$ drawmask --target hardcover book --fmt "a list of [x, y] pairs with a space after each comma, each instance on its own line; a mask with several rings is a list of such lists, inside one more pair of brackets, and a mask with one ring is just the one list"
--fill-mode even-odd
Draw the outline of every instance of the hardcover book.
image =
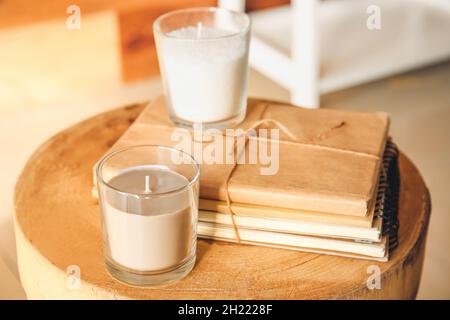
[[[271, 137], [251, 136], [245, 148], [249, 149], [252, 141], [263, 140], [271, 142], [268, 148], [272, 152], [276, 151], [278, 164], [272, 174], [262, 174], [263, 170], [272, 164], [242, 162], [237, 165], [229, 161], [208, 163], [199, 159], [201, 163], [200, 198], [220, 202], [227, 201], [227, 194], [233, 205], [252, 205], [307, 212], [319, 212], [323, 214], [346, 215], [364, 217], [370, 214], [373, 207], [379, 171], [388, 131], [389, 119], [387, 114], [340, 111], [325, 109], [311, 110], [259, 100], [248, 99], [247, 118], [233, 130], [246, 133], [258, 123], [262, 123], [257, 129], [278, 129], [279, 135], [276, 140]], [[148, 105], [138, 118], [112, 148], [112, 150], [131, 145], [150, 144], [172, 146], [183, 149], [197, 158], [201, 158], [196, 151], [201, 150], [207, 152], [217, 137], [224, 137], [226, 143], [222, 143], [224, 158], [235, 146], [236, 136], [230, 136], [225, 132], [218, 132], [207, 140], [198, 141], [195, 136], [195, 132], [191, 132], [192, 144], [186, 146], [180, 142], [181, 132], [170, 120], [167, 114], [164, 99], [160, 97]]]

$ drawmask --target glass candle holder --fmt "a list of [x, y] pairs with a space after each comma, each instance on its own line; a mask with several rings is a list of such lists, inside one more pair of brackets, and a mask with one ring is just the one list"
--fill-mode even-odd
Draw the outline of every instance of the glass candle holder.
[[154, 23], [153, 27], [167, 107], [171, 118], [177, 125], [191, 128], [200, 123], [205, 128], [215, 128], [219, 129], [232, 126], [240, 122], [245, 118], [247, 98], [248, 57], [250, 33], [250, 19], [246, 14], [218, 8], [194, 8], [170, 12], [159, 17]]
[[105, 262], [108, 270], [115, 278], [129, 284], [140, 286], [162, 285], [181, 279], [193, 269], [196, 256], [196, 231], [198, 215], [199, 183], [200, 166], [188, 153], [172, 148], [160, 146], [143, 145], [129, 147], [109, 153], [101, 159], [96, 168], [97, 181], [102, 217]]

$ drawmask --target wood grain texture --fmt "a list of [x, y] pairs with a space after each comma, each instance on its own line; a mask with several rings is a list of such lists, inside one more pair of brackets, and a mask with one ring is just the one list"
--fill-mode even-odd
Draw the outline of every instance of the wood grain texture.
[[122, 70], [122, 77], [124, 81], [131, 81], [147, 77], [159, 73], [159, 68], [153, 32], [153, 22], [161, 15], [170, 11], [185, 7], [208, 6], [216, 6], [216, 0], [183, 0], [182, 2], [178, 1], [158, 1], [149, 3], [145, 6], [127, 10], [122, 10], [118, 12], [118, 16], [120, 37], [120, 47]]
[[[79, 0], [75, 3], [70, 0], [44, 0], [38, 1], [16, 0], [0, 0], [0, 29], [23, 26], [55, 19], [63, 24], [70, 15], [66, 10], [70, 5], [75, 4], [80, 8], [81, 23], [87, 15], [102, 11], [113, 11], [118, 17], [120, 44], [120, 51], [122, 71], [122, 80], [127, 81], [137, 80], [159, 73], [159, 69], [152, 29], [153, 22], [159, 16], [170, 11], [183, 8], [203, 6], [217, 6], [217, 0], [173, 0], [169, 1], [161, 0]], [[246, 2], [246, 11], [253, 11], [290, 3], [285, 0], [252, 0]]]
[[[66, 11], [69, 6], [74, 4], [80, 7], [81, 11], [81, 18], [85, 14], [106, 10], [113, 10], [120, 11], [132, 8], [138, 8], [148, 4], [149, 0], [79, 0], [75, 1], [69, 0], [43, 0], [39, 1], [19, 0], [2, 0], [0, 3], [0, 28], [14, 27], [31, 24], [52, 19], [66, 19], [69, 15]], [[160, 3], [165, 0], [153, 0], [151, 1]]]
[[[118, 13], [122, 70], [122, 79], [127, 82], [144, 78], [159, 73], [159, 68], [153, 36], [152, 26], [157, 17], [172, 10], [183, 8], [203, 6], [217, 6], [217, 0], [185, 0], [181, 3], [178, 1], [157, 1], [149, 3], [145, 6], [141, 6], [126, 10], [120, 10]], [[252, 0], [246, 2], [246, 11], [254, 11], [287, 4], [291, 1], [284, 0]]]
[[273, 7], [290, 4], [291, 0], [262, 0], [264, 1], [258, 0], [246, 0], [245, 5], [245, 11], [252, 11], [268, 9]]
[[[125, 298], [148, 299], [329, 299], [341, 298], [346, 299], [410, 299], [415, 297], [419, 285], [423, 260], [427, 227], [430, 215], [430, 201], [428, 191], [417, 169], [404, 155], [400, 156], [401, 183], [400, 210], [400, 245], [393, 253], [388, 263], [381, 263], [308, 253], [200, 240], [198, 244], [196, 267], [186, 278], [175, 284], [159, 288], [146, 289], [129, 287], [113, 279], [107, 272], [103, 263], [99, 208], [96, 200], [91, 197], [92, 178], [92, 166], [105, 151], [109, 149], [134, 120], [143, 108], [144, 104], [130, 106], [99, 115], [78, 124], [56, 135], [39, 148], [29, 160], [15, 188], [16, 239], [21, 280], [28, 297], [33, 299], [50, 298], [120, 299]], [[69, 265], [80, 266], [82, 283], [81, 288], [71, 290], [66, 285], [67, 279], [66, 270]], [[381, 271], [381, 290], [368, 290], [366, 284], [368, 275], [367, 268], [371, 265], [378, 265]]]
[[[118, 12], [137, 11], [147, 8], [155, 8], [170, 4], [171, 8], [181, 8], [196, 5], [204, 5], [208, 3], [215, 6], [218, 1], [204, 0], [199, 0], [196, 4], [191, 0], [173, 0], [169, 1], [165, 0], [81, 0], [74, 1], [70, 0], [42, 0], [38, 1], [20, 0], [0, 0], [0, 28], [10, 27], [30, 24], [51, 19], [56, 19], [65, 18], [69, 15], [66, 12], [67, 7], [73, 4], [79, 5], [82, 14], [95, 12], [105, 10], [114, 10]], [[264, 9], [280, 5], [288, 4], [290, 0], [246, 0], [246, 10], [250, 11]]]

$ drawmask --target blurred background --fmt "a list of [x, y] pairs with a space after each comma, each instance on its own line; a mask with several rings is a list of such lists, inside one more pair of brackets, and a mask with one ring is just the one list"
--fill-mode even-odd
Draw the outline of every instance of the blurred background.
[[0, 5], [0, 143], [3, 147], [0, 158], [0, 299], [25, 298], [17, 273], [13, 223], [13, 194], [15, 182], [27, 159], [35, 149], [53, 134], [85, 118], [122, 105], [150, 100], [162, 92], [152, 32], [152, 23], [159, 15], [175, 9], [196, 6], [219, 6], [250, 12], [253, 24], [250, 60], [249, 95], [290, 102], [303, 106], [364, 111], [386, 111], [392, 115], [391, 134], [400, 147], [417, 165], [431, 192], [432, 212], [421, 284], [418, 299], [450, 299], [450, 237], [447, 229], [450, 225], [450, 167], [450, 0], [246, 0], [171, 0], [79, 0], [75, 1], [57, 0], [26, 1], [22, 0], [1, 0]]

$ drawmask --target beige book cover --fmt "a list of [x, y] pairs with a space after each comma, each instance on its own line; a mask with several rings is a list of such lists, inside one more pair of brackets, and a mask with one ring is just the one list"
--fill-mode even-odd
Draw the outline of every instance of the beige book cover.
[[285, 233], [316, 236], [323, 237], [341, 238], [373, 242], [379, 242], [381, 238], [382, 224], [381, 219], [375, 219], [372, 227], [360, 227], [321, 223], [298, 220], [277, 218], [276, 217], [266, 218], [236, 215], [232, 218], [230, 214], [199, 210], [199, 222], [203, 222], [223, 225], [233, 227], [233, 219], [238, 229], [242, 228], [266, 231], [284, 232]]
[[[389, 123], [388, 115], [384, 113], [369, 113], [342, 111], [324, 109], [312, 110], [249, 98], [246, 119], [235, 128], [246, 132], [257, 123], [262, 123], [259, 129], [279, 129], [281, 125], [284, 129], [279, 131], [279, 139], [266, 138], [278, 149], [279, 160], [278, 169], [273, 175], [261, 175], [261, 169], [265, 165], [247, 163], [239, 164], [235, 167], [232, 163], [201, 163], [200, 198], [225, 202], [227, 198], [227, 187], [231, 202], [246, 204], [344, 215], [365, 216], [370, 212], [374, 199], [381, 160], [386, 142]], [[148, 144], [174, 146], [184, 149], [176, 138], [179, 129], [170, 120], [167, 113], [164, 98], [160, 97], [148, 105], [138, 118], [112, 148], [116, 149], [132, 145]], [[199, 142], [192, 136], [194, 147], [206, 148], [209, 144], [204, 141]], [[226, 141], [230, 140], [235, 141], [235, 137], [219, 132], [218, 136], [225, 136]], [[250, 139], [262, 140], [258, 136]], [[192, 149], [184, 150], [192, 154]], [[227, 180], [231, 170], [232, 176]]]
[[[345, 256], [349, 256], [366, 259], [374, 259], [386, 261], [388, 255], [387, 240], [384, 236], [379, 243], [366, 243], [343, 239], [336, 239], [324, 237], [311, 236], [290, 234], [286, 233], [240, 228], [239, 231], [240, 243], [247, 244], [269, 246], [301, 251], [307, 251]], [[229, 226], [222, 225], [204, 222], [198, 222], [198, 236], [201, 238], [237, 242], [235, 232], [233, 228]]]
[[[263, 206], [248, 204], [237, 203], [233, 202], [230, 206], [234, 215], [244, 217], [264, 219], [282, 219], [302, 223], [313, 223], [333, 225], [355, 227], [368, 228], [372, 227], [375, 213], [375, 205], [372, 206], [367, 215], [363, 216], [356, 216], [335, 214], [302, 210], [284, 208], [268, 206]], [[226, 202], [206, 199], [200, 199], [199, 205], [199, 209], [210, 212], [226, 214], [229, 215], [230, 211]]]

